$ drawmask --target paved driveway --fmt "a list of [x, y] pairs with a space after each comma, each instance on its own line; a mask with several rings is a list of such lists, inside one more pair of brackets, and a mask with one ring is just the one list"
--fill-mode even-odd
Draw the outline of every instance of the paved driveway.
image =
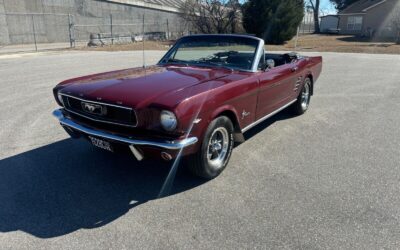
[[[294, 117], [284, 111], [246, 133], [247, 141], [235, 148], [230, 164], [221, 176], [212, 181], [205, 182], [194, 179], [183, 171], [179, 171], [170, 195], [161, 199], [156, 198], [169, 170], [169, 164], [151, 161], [139, 164], [129, 157], [115, 155], [94, 149], [86, 141], [69, 139], [50, 113], [57, 107], [52, 96], [52, 87], [61, 80], [80, 75], [140, 65], [142, 52], [59, 52], [35, 55], [0, 56], [0, 249], [97, 249], [102, 248], [125, 249], [175, 249], [210, 248], [223, 249], [246, 248], [357, 249], [400, 248], [400, 56], [380, 55], [323, 53], [324, 69], [316, 87], [309, 111], [304, 116]], [[154, 63], [162, 52], [147, 52], [147, 61]]]

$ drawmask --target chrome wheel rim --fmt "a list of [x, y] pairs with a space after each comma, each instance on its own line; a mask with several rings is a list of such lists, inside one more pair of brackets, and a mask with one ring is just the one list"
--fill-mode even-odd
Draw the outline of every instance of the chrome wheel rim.
[[215, 129], [212, 134], [208, 143], [207, 152], [207, 160], [209, 165], [216, 170], [222, 167], [223, 167], [228, 150], [229, 144], [229, 134], [225, 127], [221, 127], [216, 129]]
[[301, 96], [301, 106], [303, 110], [306, 110], [308, 108], [310, 96], [310, 88], [308, 82], [306, 82], [302, 91]]

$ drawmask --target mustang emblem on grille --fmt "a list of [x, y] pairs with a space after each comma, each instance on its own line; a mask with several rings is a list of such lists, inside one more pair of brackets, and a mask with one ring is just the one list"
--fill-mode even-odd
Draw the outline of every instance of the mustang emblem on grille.
[[93, 114], [104, 115], [106, 112], [105, 106], [104, 109], [101, 105], [90, 103], [83, 102], [81, 103], [83, 111]]

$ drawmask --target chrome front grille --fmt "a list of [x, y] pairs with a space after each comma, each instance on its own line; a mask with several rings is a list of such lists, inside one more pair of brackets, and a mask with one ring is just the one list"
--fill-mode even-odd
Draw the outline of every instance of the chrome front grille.
[[69, 112], [87, 119], [94, 121], [124, 126], [135, 127], [137, 126], [137, 119], [135, 111], [131, 108], [110, 104], [91, 101], [67, 95], [62, 95], [63, 100], [65, 109]]

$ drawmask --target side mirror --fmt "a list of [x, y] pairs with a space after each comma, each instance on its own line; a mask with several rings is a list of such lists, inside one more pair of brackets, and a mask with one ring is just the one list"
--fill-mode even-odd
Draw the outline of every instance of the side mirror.
[[267, 59], [264, 65], [264, 70], [266, 70], [271, 69], [275, 67], [275, 61], [272, 59]]
[[272, 68], [275, 67], [275, 61], [272, 59], [268, 59], [267, 61], [266, 59], [266, 64], [268, 68]]

